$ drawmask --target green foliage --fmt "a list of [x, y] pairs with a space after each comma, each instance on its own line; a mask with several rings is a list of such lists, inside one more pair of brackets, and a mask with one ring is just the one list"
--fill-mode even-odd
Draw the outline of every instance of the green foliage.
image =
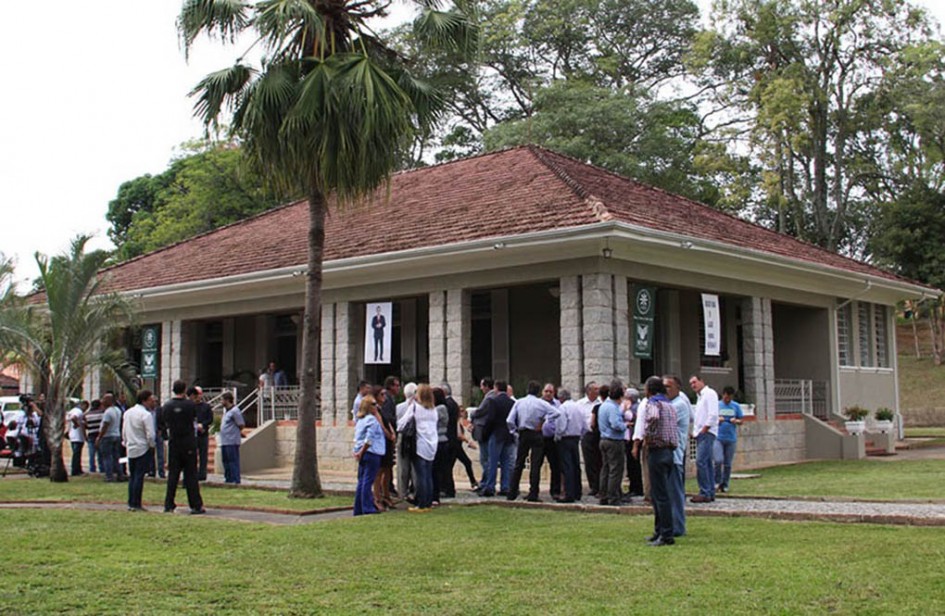
[[847, 417], [849, 421], [861, 421], [870, 414], [870, 411], [855, 405], [845, 408], [842, 413]]
[[[484, 136], [486, 150], [529, 143], [538, 144], [613, 171], [707, 203], [717, 203], [720, 198], [719, 190], [696, 163], [710, 159], [700, 140], [700, 117], [691, 106], [683, 103], [655, 101], [627, 90], [618, 91], [581, 81], [557, 81], [536, 95], [533, 115], [525, 119], [504, 122], [487, 131]], [[723, 152], [711, 158], [716, 171], [722, 169]], [[706, 158], [696, 158], [697, 151]]]
[[47, 402], [45, 417], [46, 437], [53, 455], [52, 480], [66, 481], [61, 452], [63, 439], [66, 407], [69, 398], [79, 393], [84, 377], [89, 370], [96, 369], [129, 388], [133, 371], [122, 349], [112, 346], [119, 327], [133, 322], [133, 307], [124, 299], [114, 294], [102, 292], [103, 277], [98, 274], [109, 256], [103, 251], [85, 252], [88, 236], [79, 236], [74, 239], [68, 252], [50, 258], [37, 252], [36, 259], [39, 269], [44, 302], [37, 305], [22, 305], [10, 310], [0, 310], [0, 349], [11, 355], [22, 368], [34, 376], [38, 393], [45, 393]]
[[941, 242], [945, 235], [945, 194], [920, 186], [902, 195], [897, 200], [884, 206], [880, 212], [877, 231], [872, 240], [871, 247], [876, 260], [901, 275], [940, 288], [945, 288], [945, 252]]
[[728, 139], [736, 151], [750, 150], [754, 163], [763, 170], [763, 191], [753, 203], [758, 217], [779, 229], [827, 248], [863, 256], [871, 229], [870, 220], [876, 205], [873, 195], [884, 153], [875, 133], [889, 117], [870, 109], [884, 74], [906, 58], [912, 48], [931, 41], [931, 28], [923, 12], [904, 0], [834, 0], [826, 3], [813, 0], [726, 0], [715, 3], [712, 30], [699, 35], [687, 62], [697, 76], [718, 121], [714, 137]]
[[876, 420], [883, 421], [892, 421], [895, 416], [894, 412], [890, 409], [885, 407], [881, 407], [875, 411], [874, 416]]
[[117, 247], [116, 258], [124, 260], [269, 209], [293, 196], [268, 188], [264, 177], [245, 160], [236, 142], [221, 143], [194, 141], [183, 145], [181, 155], [172, 161], [167, 170], [157, 176], [145, 175], [121, 184], [115, 199], [110, 202], [107, 218], [111, 224], [108, 234]]

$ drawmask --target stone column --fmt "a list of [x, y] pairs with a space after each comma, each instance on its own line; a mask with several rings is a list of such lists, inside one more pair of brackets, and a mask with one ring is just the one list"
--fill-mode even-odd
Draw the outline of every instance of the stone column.
[[774, 353], [771, 299], [754, 297], [744, 299], [742, 304], [743, 354], [745, 393], [756, 406], [756, 414], [760, 419], [771, 420], [775, 419], [774, 370]]
[[582, 287], [580, 276], [569, 276], [560, 278], [559, 283], [561, 362], [561, 385], [570, 390], [574, 396], [580, 397], [584, 384], [582, 309], [581, 291]]
[[336, 421], [344, 423], [351, 419], [351, 407], [353, 403], [358, 377], [357, 367], [360, 360], [357, 356], [357, 322], [353, 307], [349, 302], [340, 302], [334, 305], [334, 315], [335, 319], [334, 334], [335, 345], [334, 354], [335, 375], [334, 380], [334, 400], [336, 412]]
[[633, 384], [630, 380], [631, 374], [630, 362], [631, 358], [630, 329], [629, 295], [627, 278], [623, 276], [613, 276], [614, 318], [614, 341], [615, 375], [628, 385]]
[[336, 372], [335, 363], [335, 304], [322, 304], [321, 309], [321, 337], [320, 360], [320, 384], [321, 414], [323, 426], [337, 424], [336, 409], [339, 405], [335, 405], [335, 376]]
[[[83, 378], [83, 398], [90, 400], [98, 398], [103, 394], [106, 389], [101, 371], [99, 368], [94, 368], [87, 371]], [[32, 379], [31, 375], [24, 373], [20, 378], [20, 391], [34, 393]], [[100, 352], [101, 348], [101, 341], [96, 344], [96, 353]]]
[[608, 274], [592, 274], [582, 276], [582, 320], [584, 367], [585, 379], [602, 383], [609, 382], [615, 375], [613, 327], [613, 300], [612, 277]]
[[162, 402], [172, 398], [172, 387], [174, 380], [179, 379], [181, 338], [181, 320], [166, 320], [161, 323], [161, 346], [159, 371], [160, 375], [160, 395]]
[[446, 294], [445, 326], [446, 334], [446, 381], [450, 384], [454, 399], [462, 406], [469, 398], [472, 382], [471, 355], [471, 302], [470, 293], [463, 289], [449, 289]]
[[446, 309], [447, 302], [446, 291], [434, 291], [429, 294], [429, 316], [428, 333], [429, 355], [429, 381], [434, 384], [439, 383], [447, 378]]

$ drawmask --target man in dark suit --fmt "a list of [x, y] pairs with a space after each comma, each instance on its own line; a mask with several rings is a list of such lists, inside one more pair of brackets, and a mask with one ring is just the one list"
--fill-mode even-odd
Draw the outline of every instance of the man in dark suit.
[[189, 506], [192, 514], [201, 514], [205, 513], [197, 479], [197, 446], [194, 425], [196, 418], [195, 403], [185, 396], [186, 384], [183, 380], [175, 380], [172, 387], [174, 397], [164, 404], [159, 417], [159, 430], [167, 432], [169, 437], [168, 460], [168, 475], [164, 508], [164, 512], [172, 512], [176, 509], [175, 497], [181, 471], [183, 471]]
[[500, 496], [508, 493], [515, 453], [515, 443], [507, 425], [507, 419], [514, 402], [507, 394], [507, 384], [501, 380], [495, 382], [494, 394], [485, 399], [476, 414], [476, 420], [483, 424], [480, 446], [488, 447], [487, 465], [479, 491], [481, 496], [489, 497], [495, 495], [497, 473], [498, 465], [502, 463], [502, 476]]
[[188, 397], [194, 402], [197, 424], [197, 432], [196, 436], [198, 459], [198, 466], [197, 477], [198, 481], [206, 481], [208, 472], [209, 450], [209, 434], [214, 420], [211, 405], [204, 400], [202, 388], [194, 386], [187, 391]]

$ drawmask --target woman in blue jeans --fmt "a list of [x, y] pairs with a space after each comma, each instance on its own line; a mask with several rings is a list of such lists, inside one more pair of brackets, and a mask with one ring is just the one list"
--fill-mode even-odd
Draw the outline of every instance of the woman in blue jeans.
[[416, 454], [414, 462], [416, 489], [416, 505], [408, 510], [414, 512], [429, 511], [433, 504], [433, 463], [436, 455], [438, 440], [437, 424], [438, 418], [433, 391], [429, 384], [423, 383], [418, 386], [414, 401], [408, 406], [404, 414], [398, 421], [397, 429], [399, 433], [413, 420], [416, 424]]
[[378, 404], [373, 396], [369, 395], [362, 398], [358, 409], [354, 440], [354, 455], [358, 462], [358, 480], [354, 504], [353, 516], [378, 513], [373, 494], [373, 485], [379, 470], [381, 461], [386, 451], [386, 439], [381, 423]]

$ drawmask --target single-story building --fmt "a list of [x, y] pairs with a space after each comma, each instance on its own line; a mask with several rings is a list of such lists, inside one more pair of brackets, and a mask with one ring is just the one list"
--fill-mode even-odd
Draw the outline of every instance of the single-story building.
[[[480, 377], [507, 378], [519, 392], [529, 379], [559, 383], [578, 395], [586, 382], [619, 378], [635, 384], [651, 374], [702, 375], [712, 387], [734, 386], [755, 410], [755, 420], [743, 426], [738, 464], [863, 455], [863, 442], [824, 422], [849, 405], [898, 408], [894, 305], [902, 299], [934, 296], [937, 291], [694, 202], [539, 147], [526, 146], [401, 173], [363, 205], [332, 209], [327, 221], [322, 312], [320, 465], [351, 465], [349, 412], [359, 379], [379, 382], [392, 373], [407, 381], [451, 382], [455, 398], [470, 405]], [[105, 289], [133, 296], [140, 305], [140, 324], [153, 326], [155, 350], [147, 360], [157, 374], [145, 382], [168, 398], [172, 379], [184, 378], [210, 388], [233, 386], [259, 408], [258, 421], [276, 419], [267, 438], [272, 465], [292, 463], [292, 410], [279, 411], [272, 395], [253, 394], [260, 371], [273, 359], [287, 374], [291, 385], [278, 395], [291, 401], [298, 374], [307, 241], [307, 203], [298, 201], [108, 268]], [[374, 363], [368, 330], [378, 304], [390, 315], [386, 363]], [[93, 395], [104, 385], [92, 374], [85, 385]], [[143, 341], [129, 339], [138, 360]]]

